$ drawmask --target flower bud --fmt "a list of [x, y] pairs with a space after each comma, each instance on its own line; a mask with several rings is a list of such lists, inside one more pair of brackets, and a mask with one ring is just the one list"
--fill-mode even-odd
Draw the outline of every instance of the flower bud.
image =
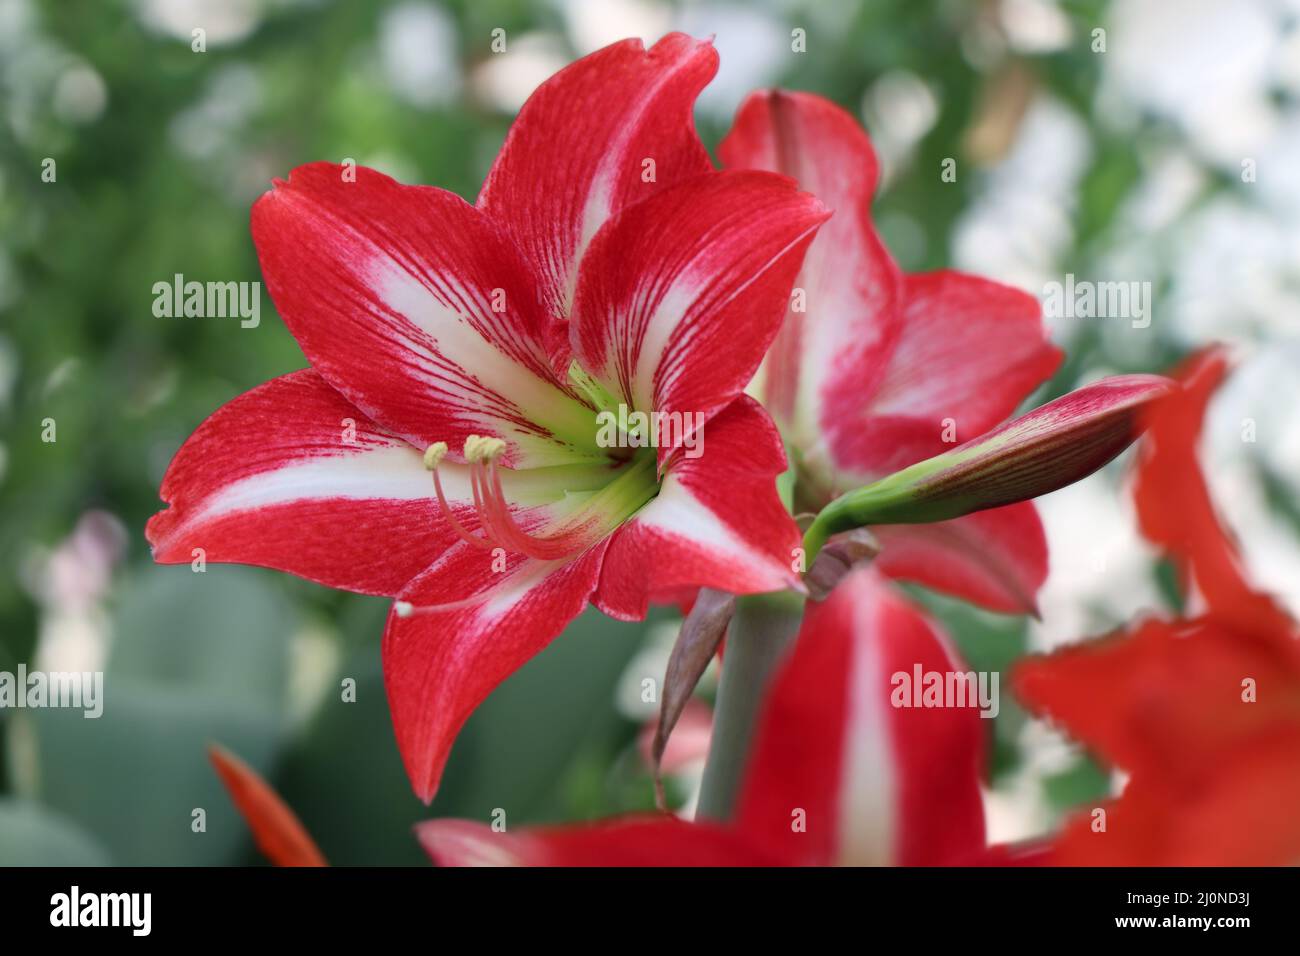
[[868, 525], [936, 522], [1041, 496], [1084, 478], [1113, 459], [1140, 434], [1139, 410], [1176, 387], [1170, 380], [1154, 375], [1126, 375], [1107, 378], [1054, 400], [953, 449], [838, 497], [820, 512], [805, 536], [805, 549], [809, 563], [832, 534]]

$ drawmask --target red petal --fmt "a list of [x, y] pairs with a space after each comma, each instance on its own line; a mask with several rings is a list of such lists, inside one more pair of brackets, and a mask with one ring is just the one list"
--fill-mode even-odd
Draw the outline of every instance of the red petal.
[[[1056, 368], [1061, 354], [1047, 342], [1035, 298], [980, 278], [949, 271], [903, 277], [877, 235], [869, 214], [879, 172], [872, 144], [854, 117], [826, 99], [810, 94], [767, 91], [748, 97], [718, 152], [728, 167], [769, 169], [791, 175], [835, 212], [812, 243], [795, 286], [805, 291], [807, 312], [790, 311], [764, 363], [758, 390], [826, 499], [804, 502], [818, 508], [833, 495], [946, 450], [945, 437], [961, 441], [986, 431], [1013, 412], [1017, 404]], [[1037, 520], [1026, 517], [1001, 533], [985, 518], [947, 530], [890, 529], [894, 552], [885, 559], [896, 574], [939, 587], [1000, 611], [1029, 608], [1046, 572], [1045, 545]], [[988, 568], [971, 559], [971, 544], [999, 545]], [[955, 435], [945, 435], [946, 419], [952, 419]], [[955, 550], [945, 554], [945, 539]]]
[[1300, 817], [1294, 812], [1300, 801], [1300, 729], [1294, 727], [1266, 737], [1253, 738], [1217, 757], [1213, 770], [1191, 787], [1171, 788], [1147, 777], [1131, 779], [1120, 799], [1106, 804], [1105, 832], [1094, 832], [1091, 810], [1072, 818], [1051, 849], [1050, 863], [1068, 866], [1293, 866], [1300, 862]]
[[914, 581], [994, 611], [1009, 613], [1037, 613], [1036, 596], [1048, 573], [1048, 548], [1043, 528], [1033, 503], [1023, 502], [930, 524], [873, 526], [872, 532], [883, 549], [873, 565], [882, 573], [895, 578]]
[[[571, 328], [574, 353], [585, 369], [632, 410], [708, 417], [736, 397], [750, 381], [780, 324], [794, 276], [817, 227], [829, 215], [812, 196], [798, 191], [790, 179], [760, 172], [726, 172], [697, 177], [627, 209], [611, 220], [592, 241], [581, 271]], [[661, 464], [672, 449], [659, 446]]]
[[835, 213], [810, 248], [794, 287], [804, 290], [806, 312], [790, 311], [765, 363], [761, 395], [789, 438], [808, 454], [818, 447], [823, 426], [835, 427], [826, 403], [848, 400], [855, 414], [870, 398], [883, 374], [900, 324], [901, 275], [876, 233], [869, 212], [877, 181], [877, 162], [871, 143], [854, 118], [831, 102], [812, 94], [767, 91], [751, 94], [738, 112], [733, 128], [718, 149], [726, 167], [770, 170], [791, 176]]
[[431, 481], [417, 451], [379, 428], [309, 369], [274, 379], [229, 402], [207, 419], [177, 452], [162, 483], [160, 496], [171, 506], [151, 519], [145, 532], [160, 563], [190, 563], [195, 549], [202, 548], [205, 561], [242, 563], [278, 568], [333, 587], [375, 594], [395, 594], [444, 549], [452, 538], [431, 499]]
[[778, 432], [757, 402], [743, 395], [705, 425], [700, 434], [703, 454], [697, 458], [678, 457], [663, 482], [657, 497], [612, 536], [593, 603], [609, 615], [621, 619], [641, 619], [650, 603], [680, 592], [688, 586], [708, 586], [737, 595], [802, 587], [793, 560], [802, 540], [798, 528], [779, 500], [774, 479], [785, 469], [785, 457]]
[[344, 181], [344, 168], [319, 162], [301, 167], [256, 202], [252, 215], [252, 232], [269, 290], [285, 322], [318, 372], [369, 416], [422, 449], [436, 441], [447, 441], [455, 457], [468, 434], [493, 434], [510, 442], [506, 460], [511, 466], [561, 463], [573, 457], [568, 439], [595, 453], [590, 411], [574, 400], [552, 370], [545, 346], [548, 320], [538, 301], [534, 279], [507, 238], [485, 215], [453, 194], [428, 187], [407, 187], [369, 169], [355, 168], [355, 182]]
[[[983, 729], [975, 708], [892, 707], [893, 674], [964, 671], [940, 631], [870, 569], [853, 572], [824, 603], [810, 605], [792, 656], [780, 672], [763, 711], [738, 815], [740, 829], [795, 863], [943, 864], [970, 858], [984, 847], [984, 824], [980, 788]], [[801, 812], [806, 833], [795, 828]]]
[[561, 828], [529, 829], [518, 832], [496, 832], [486, 824], [463, 820], [433, 820], [417, 825], [418, 838], [438, 866], [576, 866], [584, 867], [661, 866], [770, 866], [776, 861], [745, 842], [739, 834], [715, 825], [687, 822], [671, 816], [630, 816], [593, 824]]
[[[1122, 797], [1108, 809], [1107, 832], [1092, 834], [1088, 812], [1064, 835], [1055, 862], [1155, 865], [1274, 865], [1300, 861], [1300, 826], [1294, 810], [1300, 789], [1300, 641], [1292, 623], [1286, 630], [1256, 630], [1256, 621], [1233, 622], [1205, 617], [1187, 622], [1147, 621], [1128, 634], [1073, 646], [1045, 658], [1031, 658], [1018, 665], [1013, 675], [1017, 695], [1033, 710], [1058, 724], [1107, 762], [1132, 775]], [[1258, 690], [1254, 702], [1242, 699], [1247, 677]]]
[[1226, 367], [1221, 352], [1211, 351], [1193, 358], [1182, 374], [1183, 384], [1145, 413], [1150, 432], [1140, 454], [1137, 495], [1144, 532], [1189, 566], [1209, 605], [1205, 615], [1185, 621], [1146, 620], [1128, 632], [1022, 662], [1012, 675], [1018, 695], [1036, 712], [1056, 722], [1103, 759], [1131, 775], [1122, 795], [1106, 807], [1105, 829], [1094, 830], [1094, 814], [1087, 810], [1068, 824], [1052, 854], [1055, 863], [1070, 864], [1147, 865], [1279, 865], [1300, 862], [1300, 759], [1300, 629], [1268, 597], [1254, 592], [1241, 574], [1236, 550], [1218, 522], [1196, 460], [1196, 443], [1205, 406]]
[[390, 613], [383, 644], [385, 681], [399, 747], [415, 792], [427, 803], [433, 798], [454, 739], [467, 718], [499, 683], [543, 649], [583, 608], [596, 583], [605, 546], [603, 542], [572, 561], [544, 562], [499, 550], [490, 552], [462, 543], [452, 547], [399, 596], [417, 609], [409, 618]]
[[[554, 316], [567, 316], [574, 291], [579, 259], [602, 223], [623, 208], [687, 178], [710, 171], [710, 160], [693, 127], [693, 104], [699, 92], [716, 73], [718, 57], [710, 44], [673, 32], [646, 51], [638, 38], [615, 43], [568, 66], [539, 87], [522, 108], [480, 194], [478, 206], [503, 225], [541, 282], [540, 297]], [[654, 160], [653, 179], [644, 181], [644, 160]]]
[[1198, 462], [1197, 453], [1203, 416], [1209, 400], [1229, 370], [1225, 351], [1214, 347], [1191, 358], [1176, 375], [1182, 388], [1152, 407], [1144, 417], [1148, 435], [1140, 445], [1134, 493], [1142, 535], [1166, 550], [1189, 574], [1210, 605], [1230, 615], [1244, 613], [1244, 605], [1255, 604], [1257, 600], [1244, 576], [1241, 558], [1234, 541], [1220, 523]]
[[229, 751], [216, 745], [209, 747], [209, 757], [236, 806], [252, 831], [258, 847], [273, 865], [284, 867], [322, 867], [327, 865], [325, 858], [297, 817], [263, 778], [258, 773]]
[[865, 480], [883, 476], [980, 435], [1008, 417], [1031, 391], [1048, 378], [1059, 364], [1063, 354], [1047, 341], [1037, 300], [1022, 291], [951, 270], [906, 277], [901, 329], [884, 375], [868, 405], [848, 386], [828, 399], [826, 423], [836, 468]]

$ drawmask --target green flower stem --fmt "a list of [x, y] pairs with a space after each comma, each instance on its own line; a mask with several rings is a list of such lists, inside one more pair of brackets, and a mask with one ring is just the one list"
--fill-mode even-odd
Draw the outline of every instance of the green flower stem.
[[955, 460], [942, 455], [919, 463], [871, 484], [842, 495], [823, 507], [805, 533], [803, 544], [807, 566], [811, 567], [821, 549], [833, 534], [871, 525], [901, 523], [926, 523], [951, 519], [978, 509], [982, 503], [968, 495], [953, 492], [947, 497], [931, 498], [926, 496], [926, 481]]
[[697, 809], [698, 819], [728, 820], [733, 813], [747, 761], [757, 718], [774, 670], [798, 632], [803, 610], [803, 598], [791, 592], [740, 597], [725, 644], [724, 660], [715, 709], [712, 736]]

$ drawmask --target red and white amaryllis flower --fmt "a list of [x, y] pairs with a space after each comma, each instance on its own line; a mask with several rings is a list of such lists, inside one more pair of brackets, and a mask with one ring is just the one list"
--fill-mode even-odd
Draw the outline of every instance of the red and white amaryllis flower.
[[[714, 171], [692, 125], [693, 100], [717, 69], [712, 46], [674, 33], [647, 51], [634, 39], [605, 48], [561, 71], [535, 92], [516, 120], [474, 206], [439, 188], [404, 186], [376, 172], [317, 163], [300, 167], [254, 205], [251, 229], [269, 291], [312, 366], [256, 387], [210, 416], [175, 456], [160, 491], [170, 508], [151, 519], [147, 533], [160, 563], [189, 562], [200, 547], [208, 560], [272, 566], [336, 588], [398, 597], [383, 640], [386, 681], [399, 746], [417, 794], [431, 800], [455, 735], [472, 710], [498, 683], [548, 643], [590, 601], [614, 618], [639, 618], [652, 600], [701, 584], [743, 594], [800, 586], [790, 560], [800, 536], [773, 488], [786, 463], [779, 435], [758, 404], [742, 394], [776, 333], [807, 245], [829, 212], [788, 178], [762, 171]], [[598, 439], [598, 413], [620, 406], [691, 423], [657, 448], [606, 448]], [[699, 457], [682, 454], [702, 422], [707, 438]]]
[[[877, 160], [867, 135], [848, 112], [816, 95], [774, 91], [754, 93], [745, 101], [718, 152], [727, 168], [774, 170], [793, 177], [836, 212], [809, 249], [786, 320], [751, 391], [760, 397], [780, 427], [797, 465], [796, 511], [816, 511], [837, 495], [973, 439], [1005, 419], [1058, 366], [1062, 354], [1047, 341], [1038, 303], [1030, 294], [954, 270], [910, 275], [902, 273], [877, 235], [869, 213], [878, 178]], [[883, 548], [875, 566], [890, 576], [914, 580], [1001, 612], [1030, 612], [1047, 571], [1047, 547], [1033, 503], [1023, 502], [934, 524], [880, 526], [874, 531]]]
[[811, 603], [793, 650], [774, 680], [762, 712], [734, 823], [688, 822], [666, 815], [636, 815], [582, 826], [494, 832], [489, 825], [465, 820], [434, 820], [418, 825], [420, 840], [439, 865], [940, 865], [978, 860], [985, 850], [985, 825], [979, 784], [983, 765], [983, 729], [977, 708], [895, 706], [899, 674], [965, 672], [941, 630], [871, 569], [859, 569], [845, 578], [825, 602]]

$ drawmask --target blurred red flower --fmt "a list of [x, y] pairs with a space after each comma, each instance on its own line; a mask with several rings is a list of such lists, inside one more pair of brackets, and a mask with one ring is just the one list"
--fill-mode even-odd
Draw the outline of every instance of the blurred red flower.
[[1072, 818], [1047, 851], [1046, 860], [1065, 865], [1279, 865], [1300, 863], [1300, 653], [1300, 628], [1274, 601], [1250, 586], [1238, 548], [1217, 517], [1195, 453], [1205, 407], [1228, 368], [1224, 354], [1215, 348], [1193, 357], [1178, 374], [1183, 388], [1153, 406], [1139, 457], [1135, 492], [1142, 532], [1163, 550], [1180, 571], [1189, 602], [1200, 610], [1179, 619], [1146, 619], [1115, 635], [1020, 663], [1013, 676], [1018, 695], [1036, 712], [1051, 719], [1129, 779], [1117, 799]]

